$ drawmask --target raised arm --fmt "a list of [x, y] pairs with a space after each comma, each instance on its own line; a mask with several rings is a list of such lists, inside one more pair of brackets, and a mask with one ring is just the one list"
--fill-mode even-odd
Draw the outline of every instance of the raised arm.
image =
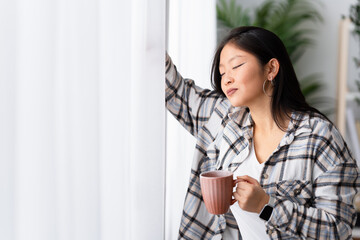
[[195, 85], [194, 81], [189, 79], [184, 79], [177, 70], [175, 65], [172, 62], [168, 54], [166, 52], [166, 107], [174, 116], [190, 133], [196, 137], [199, 129], [207, 122], [217, 103], [222, 100], [221, 96], [216, 92], [201, 88]]

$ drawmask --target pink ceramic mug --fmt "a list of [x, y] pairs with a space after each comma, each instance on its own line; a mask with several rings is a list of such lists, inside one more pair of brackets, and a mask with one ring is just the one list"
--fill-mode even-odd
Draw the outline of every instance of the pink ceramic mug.
[[216, 214], [225, 214], [229, 209], [230, 205], [231, 205], [237, 201], [232, 198], [233, 188], [238, 182], [243, 181], [239, 179], [233, 180], [233, 173], [229, 171], [219, 170], [210, 171], [200, 174], [200, 180], [201, 190], [204, 202], [207, 209], [209, 213]]

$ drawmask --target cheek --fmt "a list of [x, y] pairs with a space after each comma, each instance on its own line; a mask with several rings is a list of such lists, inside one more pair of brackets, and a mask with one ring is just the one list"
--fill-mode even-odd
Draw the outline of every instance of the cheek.
[[258, 90], [262, 90], [262, 82], [263, 84], [262, 78], [260, 74], [256, 72], [248, 72], [250, 73], [243, 77], [239, 83], [240, 84], [243, 86], [246, 91], [257, 92]]
[[250, 76], [244, 76], [246, 75], [242, 76], [241, 75], [241, 79], [240, 77], [237, 82], [237, 86], [241, 91], [245, 93], [251, 89], [252, 89], [252, 86], [254, 82], [254, 79], [250, 78]]

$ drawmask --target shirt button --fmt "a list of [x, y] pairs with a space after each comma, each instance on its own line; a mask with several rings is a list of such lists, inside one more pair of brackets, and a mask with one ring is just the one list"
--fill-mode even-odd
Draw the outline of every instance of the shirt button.
[[301, 191], [301, 189], [295, 189], [294, 192], [295, 196], [299, 195]]
[[264, 173], [263, 176], [264, 179], [267, 179], [268, 178], [268, 174]]

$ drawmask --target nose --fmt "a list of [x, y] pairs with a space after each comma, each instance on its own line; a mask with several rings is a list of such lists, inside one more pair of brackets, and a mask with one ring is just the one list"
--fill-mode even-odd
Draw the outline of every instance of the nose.
[[226, 86], [234, 82], [234, 78], [232, 76], [228, 76], [226, 77], [224, 82]]

